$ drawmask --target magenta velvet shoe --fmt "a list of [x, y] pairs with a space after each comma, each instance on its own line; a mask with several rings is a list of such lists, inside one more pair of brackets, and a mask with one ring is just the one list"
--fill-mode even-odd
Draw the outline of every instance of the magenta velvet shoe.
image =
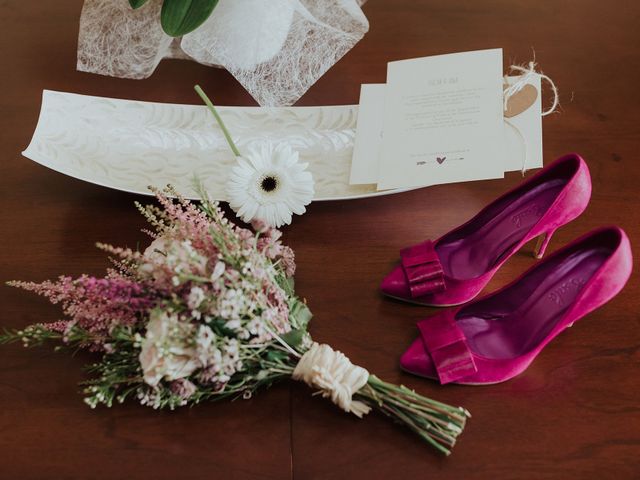
[[442, 384], [453, 383], [476, 385], [504, 382], [523, 372], [548, 343], [575, 322], [611, 299], [622, 290], [632, 271], [632, 257], [628, 236], [619, 227], [607, 227], [593, 231], [558, 251], [536, 265], [511, 284], [498, 291], [464, 306], [452, 308], [418, 323], [420, 335], [403, 355], [400, 362], [403, 369], [416, 375], [439, 380]]
[[388, 296], [410, 302], [430, 306], [449, 306], [462, 304], [474, 298], [490, 280], [503, 263], [531, 239], [539, 237], [535, 252], [537, 258], [541, 258], [555, 230], [573, 220], [585, 210], [591, 196], [591, 181], [587, 165], [579, 155], [571, 154], [560, 158], [517, 187], [491, 203], [468, 222], [444, 235], [434, 242], [428, 241], [401, 250], [401, 263], [385, 277], [381, 285], [382, 292]]

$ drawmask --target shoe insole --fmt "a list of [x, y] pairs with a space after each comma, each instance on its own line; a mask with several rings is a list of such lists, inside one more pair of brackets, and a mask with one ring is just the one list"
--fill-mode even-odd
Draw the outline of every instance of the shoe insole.
[[520, 242], [548, 209], [566, 182], [560, 179], [556, 179], [539, 185], [510, 203], [496, 215], [489, 219], [477, 229], [463, 238], [451, 241], [444, 239], [436, 247], [441, 263], [446, 274], [450, 277], [460, 279], [469, 279], [477, 277], [488, 271], [510, 252], [514, 245]]
[[[610, 250], [603, 248], [593, 248], [569, 256], [551, 268], [529, 277], [523, 277], [520, 282], [528, 282], [529, 285], [521, 285], [516, 289], [508, 289], [490, 299], [493, 305], [513, 304], [513, 299], [508, 297], [515, 294], [522, 298], [517, 308], [507, 313], [500, 307], [493, 312], [490, 308], [485, 312], [477, 312], [459, 319], [458, 324], [465, 334], [472, 351], [485, 357], [499, 359], [512, 358], [522, 355], [539, 345], [566, 311], [573, 303], [585, 284], [610, 255]], [[540, 273], [545, 277], [540, 279]], [[501, 303], [500, 295], [504, 297]]]

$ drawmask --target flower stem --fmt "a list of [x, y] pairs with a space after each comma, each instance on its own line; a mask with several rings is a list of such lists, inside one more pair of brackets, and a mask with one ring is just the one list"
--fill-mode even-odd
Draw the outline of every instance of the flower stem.
[[433, 446], [444, 454], [449, 455], [458, 435], [462, 432], [469, 414], [465, 409], [444, 404], [422, 396], [405, 387], [391, 384], [382, 381], [374, 375], [370, 375], [367, 385], [358, 391], [354, 396], [385, 415], [408, 427]]
[[241, 156], [241, 155], [237, 147], [233, 141], [230, 134], [212, 102], [198, 84], [194, 88], [196, 92], [201, 98], [213, 115], [222, 131], [229, 146], [233, 152], [235, 156]]

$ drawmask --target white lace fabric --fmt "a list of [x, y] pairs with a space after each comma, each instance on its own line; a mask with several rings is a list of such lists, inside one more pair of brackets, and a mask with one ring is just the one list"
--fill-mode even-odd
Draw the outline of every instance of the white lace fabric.
[[190, 58], [203, 64], [221, 66], [228, 70], [262, 106], [284, 106], [293, 104], [332, 66], [358, 42], [368, 30], [368, 22], [360, 7], [365, 0], [221, 0], [211, 16], [201, 27], [179, 39], [173, 39], [162, 31], [159, 19], [162, 0], [150, 0], [140, 9], [132, 10], [127, 0], [86, 0], [81, 14], [77, 70], [124, 78], [142, 79], [150, 76], [163, 58]]

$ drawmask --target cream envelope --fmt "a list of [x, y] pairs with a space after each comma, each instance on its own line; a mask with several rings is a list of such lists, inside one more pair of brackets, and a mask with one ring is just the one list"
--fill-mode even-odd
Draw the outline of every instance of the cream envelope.
[[[537, 93], [532, 104], [524, 104], [525, 110], [509, 118], [505, 116], [505, 139], [507, 152], [506, 159], [505, 171], [525, 170], [543, 167], [542, 128], [541, 79], [539, 75], [530, 76], [527, 84], [532, 86]], [[520, 77], [507, 77], [507, 82], [512, 85]], [[512, 99], [516, 100], [519, 94], [516, 93]]]
[[361, 184], [377, 184], [383, 126], [383, 118], [386, 84], [362, 84], [361, 89], [357, 121], [357, 134], [355, 138], [350, 180], [350, 184], [354, 185]]

